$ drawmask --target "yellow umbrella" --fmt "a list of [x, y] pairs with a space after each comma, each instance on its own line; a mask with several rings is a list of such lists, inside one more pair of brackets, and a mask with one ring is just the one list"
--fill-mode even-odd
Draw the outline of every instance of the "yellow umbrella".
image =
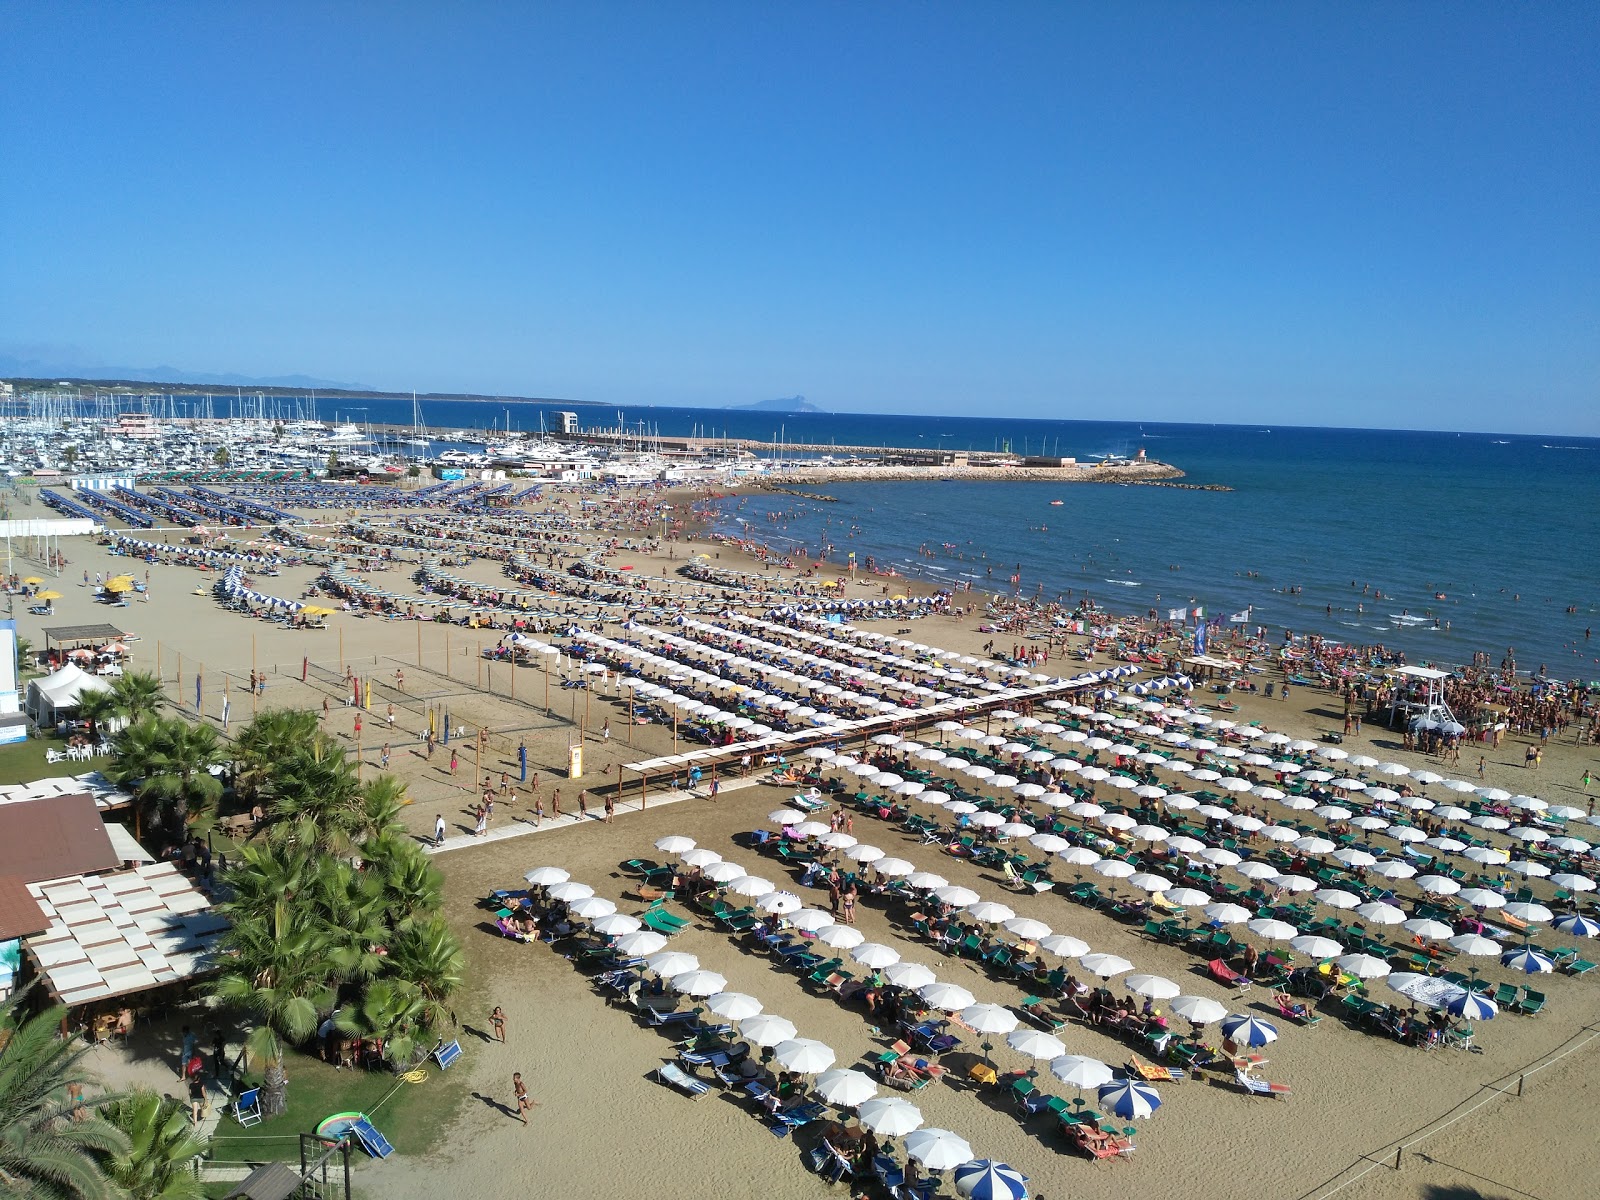
[[130, 578], [123, 577], [110, 580], [105, 583], [104, 589], [109, 592], [119, 593], [133, 590], [134, 584]]
[[131, 582], [135, 579], [132, 573], [125, 573], [111, 578], [109, 578], [108, 582], [124, 581]]
[[56, 591], [43, 591], [35, 594], [34, 599], [41, 601], [53, 601], [51, 600], [62, 598], [62, 594]]
[[308, 605], [300, 611], [306, 615], [321, 616], [335, 615], [336, 610], [322, 606]]
[[43, 583], [44, 581], [41, 577], [33, 576], [25, 578], [22, 582], [26, 585], [32, 586]]

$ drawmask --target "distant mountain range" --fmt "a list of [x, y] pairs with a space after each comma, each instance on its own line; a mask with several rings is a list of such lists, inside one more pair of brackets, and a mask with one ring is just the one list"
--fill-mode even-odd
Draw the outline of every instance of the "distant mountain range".
[[749, 411], [787, 413], [819, 413], [824, 411], [807, 401], [801, 394], [792, 397], [771, 399], [744, 405], [731, 405], [730, 408], [737, 411]]
[[107, 383], [151, 383], [197, 387], [239, 387], [370, 392], [374, 390], [366, 386], [299, 375], [256, 377], [237, 374], [195, 373], [164, 365], [152, 367], [86, 367], [43, 360], [23, 359], [13, 355], [0, 354], [0, 378], [79, 382], [83, 381]]

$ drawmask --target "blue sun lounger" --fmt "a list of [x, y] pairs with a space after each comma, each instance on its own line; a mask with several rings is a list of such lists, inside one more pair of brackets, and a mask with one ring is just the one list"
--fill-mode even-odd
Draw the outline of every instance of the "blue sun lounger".
[[373, 1158], [384, 1159], [394, 1152], [394, 1148], [375, 1126], [364, 1116], [349, 1126], [349, 1133], [354, 1136], [365, 1151]]

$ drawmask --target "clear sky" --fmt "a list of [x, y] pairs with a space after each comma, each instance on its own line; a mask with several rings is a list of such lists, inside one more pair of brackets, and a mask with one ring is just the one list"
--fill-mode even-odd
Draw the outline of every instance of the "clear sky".
[[194, 372], [311, 376], [397, 389], [494, 391], [637, 404], [732, 404], [800, 393], [823, 408], [1600, 433], [1600, 3], [861, 3], [43, 4], [0, 1], [0, 355], [54, 364], [181, 367]]

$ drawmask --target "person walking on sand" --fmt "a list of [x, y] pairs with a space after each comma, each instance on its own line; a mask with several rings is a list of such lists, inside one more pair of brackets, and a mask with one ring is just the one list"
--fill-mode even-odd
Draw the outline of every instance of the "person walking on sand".
[[490, 1022], [495, 1038], [502, 1044], [506, 1042], [505, 1017], [501, 1006], [496, 1005], [490, 1015]]
[[561, 815], [560, 806], [561, 793], [559, 788], [553, 789], [552, 799], [551, 816], [553, 820], [559, 819]]
[[604, 806], [604, 822], [608, 824], [612, 822], [615, 810], [614, 797], [608, 793], [605, 799]]
[[488, 826], [488, 810], [484, 805], [478, 805], [476, 811], [476, 820], [474, 833], [476, 837], [482, 837], [486, 835]]
[[587, 803], [587, 794], [586, 790], [580, 790], [578, 798], [579, 815], [580, 819], [587, 819], [588, 814]]
[[536, 794], [533, 799], [533, 811], [536, 829], [540, 827], [544, 818], [545, 813], [543, 801]]
[[434, 844], [435, 848], [441, 847], [445, 839], [446, 831], [446, 821], [441, 813], [436, 815], [436, 820], [434, 834]]
[[528, 1125], [527, 1114], [531, 1107], [536, 1107], [539, 1103], [529, 1095], [520, 1073], [513, 1073], [513, 1088], [516, 1114], [524, 1125]]
[[449, 768], [449, 774], [456, 775], [458, 767], [458, 757], [456, 749], [452, 749], [450, 757]]

